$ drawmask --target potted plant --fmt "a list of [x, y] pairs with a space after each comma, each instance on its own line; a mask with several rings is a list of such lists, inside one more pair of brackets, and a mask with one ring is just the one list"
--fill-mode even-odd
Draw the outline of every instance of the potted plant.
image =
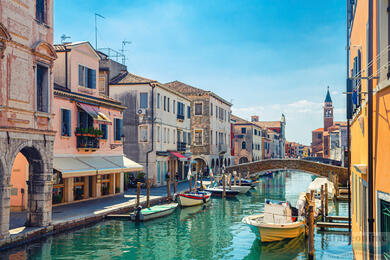
[[77, 136], [81, 136], [82, 134], [82, 129], [78, 127], [77, 127], [75, 131], [75, 135]]

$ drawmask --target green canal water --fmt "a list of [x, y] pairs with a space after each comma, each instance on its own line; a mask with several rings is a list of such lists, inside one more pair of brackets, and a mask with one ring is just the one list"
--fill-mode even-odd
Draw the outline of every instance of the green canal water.
[[[261, 212], [266, 198], [290, 201], [294, 206], [300, 191], [305, 191], [312, 179], [311, 175], [305, 173], [289, 171], [275, 174], [274, 178], [263, 178], [257, 187], [251, 190], [250, 194], [237, 196], [237, 198], [224, 200], [215, 198], [206, 206], [178, 209], [173, 215], [138, 225], [128, 221], [105, 221], [92, 226], [50, 237], [7, 252], [0, 252], [8, 259], [156, 259], [160, 260], [169, 259], [306, 259], [307, 251], [305, 239], [302, 237], [286, 241], [262, 244], [241, 220], [245, 216]], [[316, 259], [353, 259], [352, 250], [347, 234], [342, 232], [333, 233], [317, 231], [315, 235], [315, 249]], [[334, 215], [347, 215], [347, 204], [341, 203], [335, 205]]]

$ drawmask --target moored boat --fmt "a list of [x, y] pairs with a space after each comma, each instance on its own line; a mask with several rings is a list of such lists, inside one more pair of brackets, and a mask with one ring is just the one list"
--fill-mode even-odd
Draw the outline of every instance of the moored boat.
[[297, 237], [303, 233], [305, 225], [303, 219], [298, 219], [292, 217], [291, 206], [287, 203], [284, 202], [270, 201], [267, 200], [264, 209], [264, 214], [259, 214], [247, 216], [243, 218], [242, 222], [248, 224], [251, 229], [262, 242], [269, 242], [278, 241], [291, 238]]
[[[244, 194], [248, 192], [251, 188], [251, 186], [244, 186], [232, 185], [230, 189], [230, 187], [227, 187], [225, 188], [233, 191], [237, 191], [241, 194]], [[215, 188], [222, 189], [224, 188], [222, 186], [219, 186]]]
[[329, 199], [333, 199], [335, 194], [335, 188], [333, 183], [326, 178], [322, 178], [318, 177], [317, 178], [312, 181], [314, 182], [311, 182], [308, 188], [308, 192], [310, 192], [310, 190], [314, 190], [315, 192], [316, 197], [319, 197], [321, 193], [321, 186], [325, 186], [326, 183], [328, 187], [328, 197]]
[[203, 204], [207, 203], [210, 199], [211, 195], [211, 193], [206, 191], [200, 191], [196, 192], [186, 192], [177, 194], [176, 197], [180, 206], [185, 207], [190, 206], [194, 206]]
[[177, 207], [179, 205], [176, 203], [168, 203], [170, 204], [157, 205], [147, 208], [143, 209], [139, 206], [130, 216], [130, 220], [138, 222], [142, 221], [146, 221], [162, 217], [172, 214]]
[[[218, 187], [214, 188], [207, 188], [206, 191], [211, 193], [214, 196], [222, 196], [223, 192], [223, 187]], [[234, 190], [230, 190], [229, 187], [226, 187], [225, 190], [226, 197], [234, 197], [239, 194], [239, 191]]]

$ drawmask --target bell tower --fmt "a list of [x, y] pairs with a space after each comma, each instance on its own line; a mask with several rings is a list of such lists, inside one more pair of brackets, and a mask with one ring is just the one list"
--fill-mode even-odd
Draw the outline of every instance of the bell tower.
[[324, 103], [324, 125], [324, 131], [328, 131], [328, 128], [334, 124], [333, 115], [333, 106], [331, 97], [329, 91], [329, 87], [328, 85], [326, 97]]

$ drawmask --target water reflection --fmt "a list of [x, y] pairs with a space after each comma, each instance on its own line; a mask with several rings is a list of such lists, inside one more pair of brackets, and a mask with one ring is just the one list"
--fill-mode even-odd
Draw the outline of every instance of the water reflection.
[[[167, 217], [140, 224], [136, 224], [126, 221], [107, 221], [85, 228], [49, 237], [43, 240], [35, 242], [20, 248], [1, 253], [1, 257], [7, 259], [72, 259], [76, 257], [80, 259], [224, 259], [306, 259], [306, 248], [305, 241], [302, 237], [290, 240], [273, 243], [262, 244], [250, 230], [248, 226], [242, 223], [241, 219], [245, 216], [262, 212], [266, 198], [287, 200], [294, 204], [300, 192], [305, 190], [311, 181], [311, 176], [305, 173], [291, 172], [274, 173], [272, 178], [262, 178], [255, 189], [251, 189], [249, 195], [240, 195], [233, 199], [214, 198], [206, 205], [195, 207], [179, 209], [173, 214]], [[343, 250], [346, 258], [351, 258], [345, 252], [353, 252], [347, 242], [340, 241], [335, 248], [331, 241], [344, 237], [338, 234], [333, 235], [316, 232], [315, 241], [316, 259], [325, 259]], [[343, 204], [336, 205], [340, 214], [346, 214], [347, 207]]]

